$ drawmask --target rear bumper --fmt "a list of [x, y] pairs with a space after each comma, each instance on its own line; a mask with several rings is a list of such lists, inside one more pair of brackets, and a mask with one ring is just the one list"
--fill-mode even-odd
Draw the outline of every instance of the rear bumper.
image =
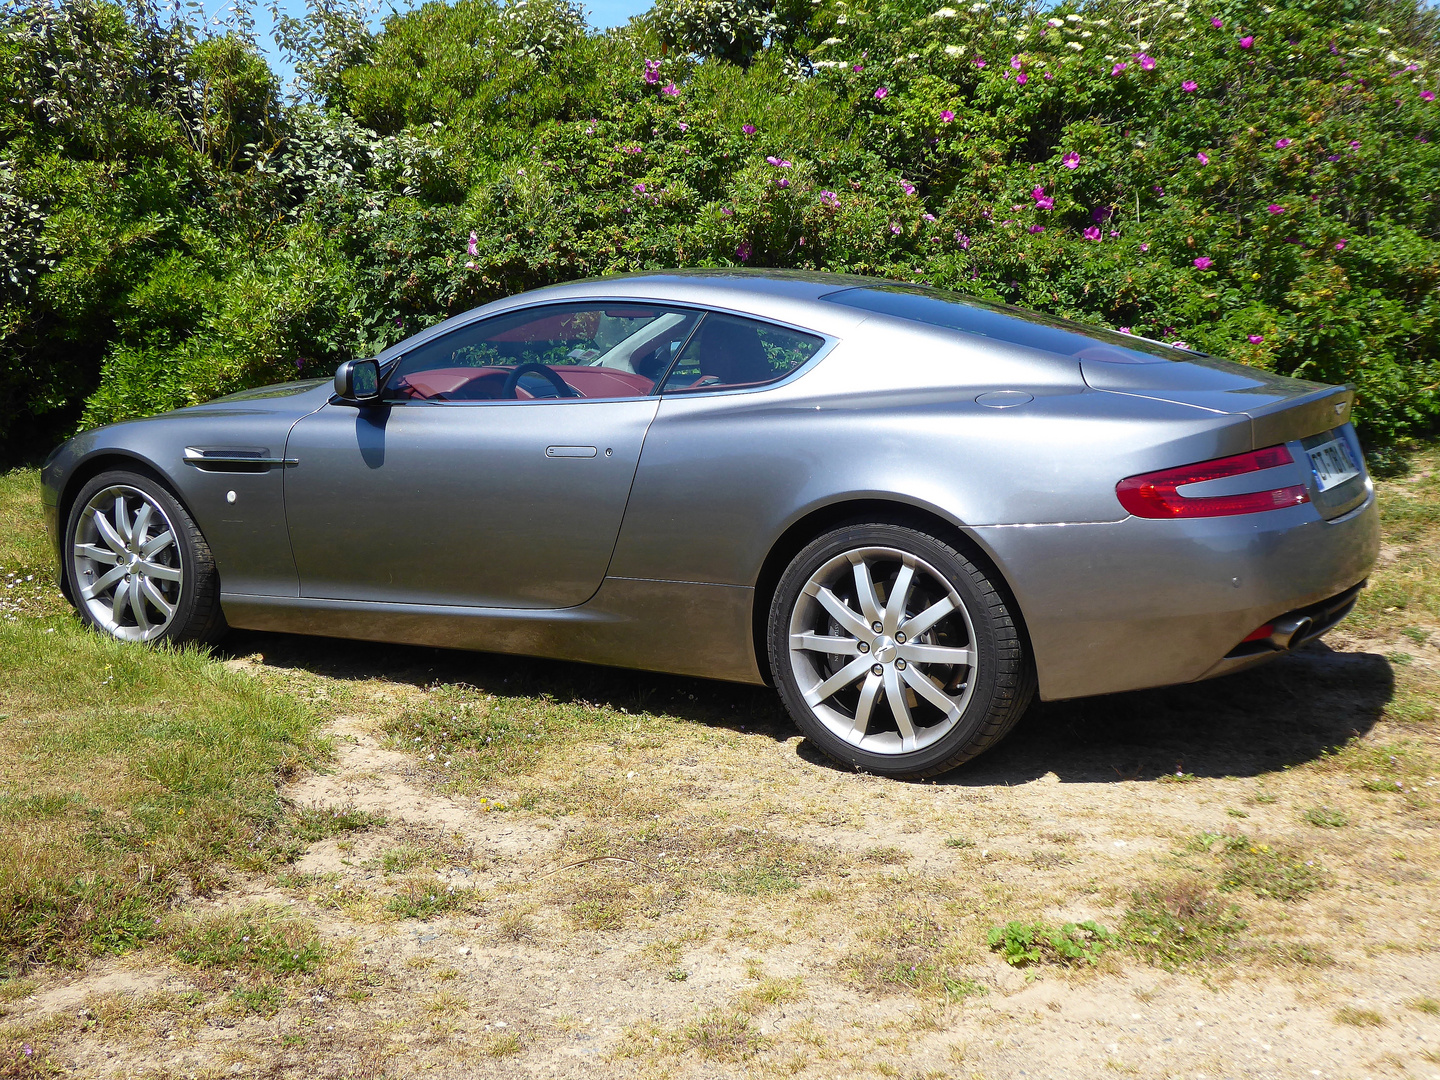
[[1320, 635], [1347, 613], [1354, 600], [1340, 597], [1363, 582], [1379, 553], [1379, 515], [1372, 491], [1360, 506], [1341, 517], [1326, 522], [1310, 504], [1241, 517], [1165, 521], [1130, 518], [1116, 523], [976, 528], [971, 534], [987, 548], [1012, 585], [1031, 639], [1042, 698], [1052, 700], [1189, 682], [1252, 666], [1278, 654], [1272, 647], [1236, 652], [1238, 644], [1263, 623], [1314, 610], [1309, 633], [1296, 633], [1295, 645]]

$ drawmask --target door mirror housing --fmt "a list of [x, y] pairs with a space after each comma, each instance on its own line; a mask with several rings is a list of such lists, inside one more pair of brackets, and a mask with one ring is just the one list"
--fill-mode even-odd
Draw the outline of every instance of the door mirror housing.
[[370, 358], [345, 361], [338, 366], [334, 380], [336, 404], [369, 405], [379, 403], [379, 366], [377, 360]]

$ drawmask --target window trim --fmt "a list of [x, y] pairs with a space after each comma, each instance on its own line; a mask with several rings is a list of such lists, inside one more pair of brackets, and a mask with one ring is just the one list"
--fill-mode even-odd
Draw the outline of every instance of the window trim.
[[[539, 300], [469, 320], [445, 333], [425, 338], [408, 351], [397, 353], [382, 365], [382, 388], [409, 352], [449, 335], [490, 320], [530, 310], [560, 305], [625, 303], [658, 305], [679, 310], [699, 312], [700, 316], [651, 392], [643, 395], [596, 398], [544, 398], [527, 400], [513, 399], [491, 399], [444, 401], [410, 399], [386, 400], [385, 406], [491, 407], [498, 406], [577, 405], [698, 396], [702, 394], [745, 394], [766, 392], [786, 384], [812, 369], [840, 343], [838, 338], [811, 328], [717, 305], [703, 305], [688, 301], [677, 302], [657, 297], [601, 295], [565, 299]], [[702, 387], [679, 392], [664, 393], [661, 389], [678, 359], [710, 312], [731, 315], [821, 339], [821, 345], [809, 359], [777, 379], [757, 386], [725, 387]]]

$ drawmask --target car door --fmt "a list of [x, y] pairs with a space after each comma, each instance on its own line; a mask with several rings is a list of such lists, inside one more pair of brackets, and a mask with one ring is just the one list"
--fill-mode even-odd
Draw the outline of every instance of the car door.
[[536, 306], [484, 319], [419, 345], [387, 371], [383, 406], [366, 408], [329, 404], [294, 426], [285, 454], [297, 463], [285, 475], [285, 506], [303, 596], [344, 600], [515, 608], [560, 608], [581, 604], [597, 591], [609, 564], [647, 429], [658, 407], [655, 383], [693, 331], [700, 315], [660, 304], [595, 302]]

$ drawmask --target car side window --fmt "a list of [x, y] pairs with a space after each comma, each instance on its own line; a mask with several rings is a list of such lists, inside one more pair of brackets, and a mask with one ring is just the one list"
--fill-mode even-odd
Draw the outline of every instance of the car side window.
[[636, 397], [654, 393], [656, 381], [670, 366], [700, 319], [700, 312], [641, 302], [593, 302], [527, 308], [483, 319], [426, 342], [405, 353], [389, 373], [383, 395], [389, 401], [527, 401], [539, 399]]
[[711, 311], [705, 317], [665, 379], [662, 389], [665, 394], [757, 386], [778, 380], [801, 366], [817, 353], [823, 344], [823, 338], [756, 320]]

